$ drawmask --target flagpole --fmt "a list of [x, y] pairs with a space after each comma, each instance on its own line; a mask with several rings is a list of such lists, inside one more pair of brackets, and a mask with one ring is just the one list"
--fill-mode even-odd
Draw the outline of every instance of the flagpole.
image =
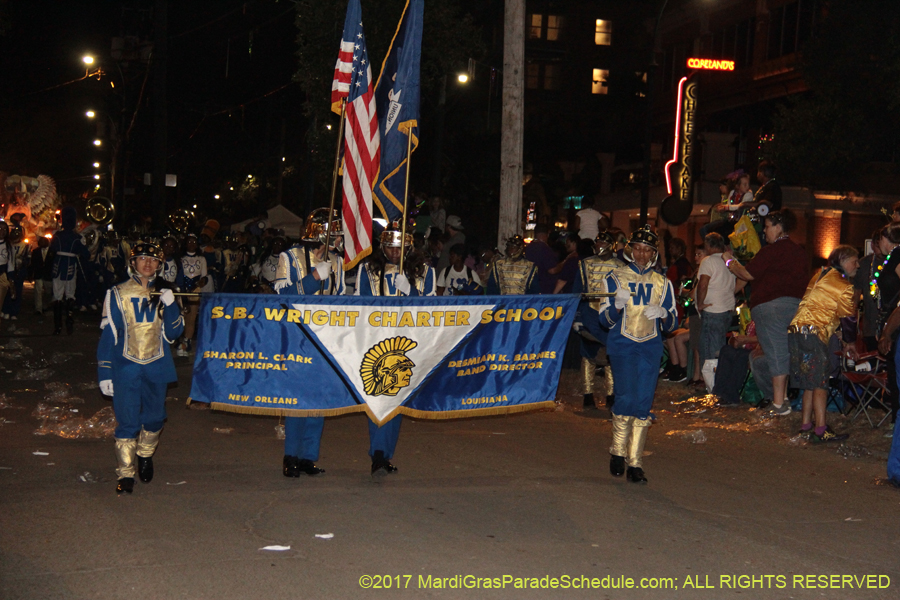
[[[406, 170], [405, 177], [405, 185], [403, 201], [402, 221], [401, 230], [401, 250], [399, 268], [400, 274], [404, 273], [403, 269], [404, 265], [406, 227], [407, 223], [407, 211], [409, 188], [410, 166], [412, 138], [412, 125], [410, 122], [407, 133], [408, 137]], [[409, 282], [414, 286], [416, 282]]]
[[[329, 251], [331, 233], [331, 229], [333, 218], [337, 181], [340, 164], [341, 146], [343, 139], [346, 101], [342, 98], [341, 105], [340, 120], [332, 178], [332, 183], [330, 197], [330, 201], [327, 224], [326, 223], [325, 260], [330, 260]], [[324, 282], [320, 280], [320, 295], [324, 295]]]

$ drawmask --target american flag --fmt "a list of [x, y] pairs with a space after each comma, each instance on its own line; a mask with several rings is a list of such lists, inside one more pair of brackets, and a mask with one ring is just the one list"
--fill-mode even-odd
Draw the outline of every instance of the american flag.
[[346, 99], [344, 137], [343, 197], [342, 210], [345, 244], [344, 269], [350, 269], [372, 252], [372, 190], [378, 174], [380, 163], [380, 139], [375, 104], [371, 68], [367, 53], [359, 0], [349, 0], [338, 60], [336, 64], [332, 89], [332, 109], [340, 113], [340, 101]]

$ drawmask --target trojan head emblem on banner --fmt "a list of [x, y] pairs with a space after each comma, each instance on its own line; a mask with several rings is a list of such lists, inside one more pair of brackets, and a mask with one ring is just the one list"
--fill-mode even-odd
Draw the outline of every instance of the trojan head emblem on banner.
[[360, 372], [366, 394], [373, 396], [395, 396], [401, 389], [410, 385], [412, 369], [416, 364], [404, 354], [419, 345], [412, 340], [404, 337], [396, 337], [385, 340], [368, 350], [363, 357]]

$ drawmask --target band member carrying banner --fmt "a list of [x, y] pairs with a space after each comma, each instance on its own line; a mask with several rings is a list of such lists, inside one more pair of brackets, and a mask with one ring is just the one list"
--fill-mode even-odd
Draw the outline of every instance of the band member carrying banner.
[[[598, 300], [582, 300], [579, 309], [579, 317], [573, 325], [581, 336], [582, 361], [581, 365], [584, 384], [584, 408], [589, 409], [595, 408], [594, 397], [594, 378], [596, 371], [595, 361], [601, 346], [607, 346], [608, 330], [600, 325], [599, 316], [603, 303]], [[579, 272], [573, 287], [573, 293], [580, 294], [599, 293], [605, 291], [605, 280], [609, 273], [625, 264], [615, 254], [615, 239], [606, 229], [597, 234], [595, 242], [595, 255], [584, 259], [578, 265]], [[611, 411], [614, 400], [613, 374], [611, 368], [607, 369], [608, 379], [607, 406]]]
[[[327, 224], [328, 218], [328, 208], [322, 208], [311, 212], [306, 221], [306, 230], [301, 244], [297, 244], [279, 255], [275, 286], [275, 292], [281, 295], [342, 295], [344, 291], [344, 280], [341, 256], [329, 251]], [[311, 476], [322, 474], [326, 471], [315, 464], [319, 457], [320, 442], [324, 426], [324, 417], [289, 417], [285, 418], [285, 448], [283, 462], [283, 476], [288, 477], [300, 477], [301, 472]], [[342, 236], [340, 221], [336, 221], [337, 228], [333, 225], [330, 232], [330, 236]]]
[[673, 332], [678, 322], [673, 288], [667, 278], [653, 269], [658, 257], [658, 236], [646, 225], [633, 233], [628, 243], [632, 251], [631, 262], [612, 271], [605, 280], [606, 292], [616, 294], [611, 298], [605, 298], [601, 306], [599, 323], [608, 329], [608, 353], [613, 359], [612, 365], [616, 386], [616, 400], [613, 409], [613, 442], [611, 448], [610, 472], [615, 476], [624, 475], [627, 457], [627, 480], [636, 483], [647, 483], [642, 467], [643, 450], [651, 421], [650, 412], [655, 391], [663, 348], [663, 333]]
[[163, 253], [155, 244], [139, 243], [132, 249], [129, 269], [130, 279], [111, 288], [106, 294], [101, 325], [102, 333], [98, 349], [98, 378], [102, 393], [112, 397], [117, 426], [115, 432], [115, 446], [118, 463], [117, 473], [117, 493], [132, 493], [136, 473], [145, 484], [152, 480], [154, 473], [152, 457], [158, 445], [160, 433], [166, 418], [165, 404], [167, 384], [178, 380], [169, 345], [180, 336], [184, 328], [184, 321], [171, 289], [164, 289], [157, 298], [150, 295], [161, 269]]
[[[436, 296], [435, 272], [418, 253], [411, 252], [414, 237], [410, 234], [402, 235], [398, 229], [390, 228], [381, 234], [381, 250], [364, 263], [359, 272], [356, 294], [362, 296]], [[398, 470], [391, 462], [399, 435], [402, 416], [398, 415], [380, 427], [369, 420], [370, 446], [369, 453], [372, 459], [372, 477], [379, 477], [394, 473]], [[371, 357], [380, 364], [372, 372], [380, 378], [375, 384], [382, 387], [386, 384], [382, 379], [389, 375], [394, 386], [401, 385], [405, 378], [408, 386], [408, 376], [403, 373], [409, 368], [401, 349], [390, 349], [381, 357]], [[401, 253], [405, 254], [404, 268], [401, 274], [399, 266]]]

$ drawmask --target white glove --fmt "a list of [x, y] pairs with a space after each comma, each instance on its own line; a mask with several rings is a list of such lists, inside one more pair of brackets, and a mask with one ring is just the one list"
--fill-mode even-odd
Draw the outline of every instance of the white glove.
[[284, 280], [279, 280], [275, 282], [274, 287], [274, 291], [275, 289], [276, 293], [289, 286], [290, 282], [286, 279], [282, 279]]
[[644, 306], [643, 314], [645, 318], [652, 320], [664, 318], [668, 315], [668, 311], [660, 305], [650, 305]]
[[332, 267], [330, 259], [322, 262], [318, 263], [315, 268], [318, 274], [320, 281], [324, 281], [328, 279], [330, 275]]
[[619, 287], [616, 292], [615, 297], [614, 303], [617, 310], [621, 310], [629, 303], [631, 299], [631, 295], [628, 289], [623, 287]]
[[407, 277], [403, 273], [398, 273], [394, 279], [394, 283], [397, 290], [405, 295], [409, 296], [411, 289], [410, 283]]
[[113, 383], [111, 379], [106, 379], [108, 380], [103, 380], [99, 382], [99, 386], [102, 393], [104, 395], [112, 397], [113, 395]]
[[170, 306], [175, 302], [175, 298], [174, 294], [171, 289], [164, 289], [161, 293], [159, 298], [162, 303], [166, 306]]

